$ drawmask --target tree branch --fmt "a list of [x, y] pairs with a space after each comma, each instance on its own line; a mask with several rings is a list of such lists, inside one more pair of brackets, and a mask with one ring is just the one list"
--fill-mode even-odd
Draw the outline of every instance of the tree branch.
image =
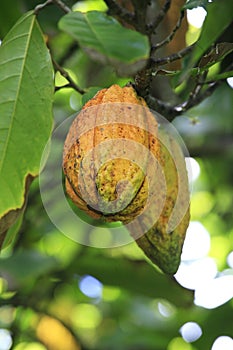
[[180, 115], [189, 109], [197, 105], [203, 101], [205, 99], [212, 95], [212, 94], [220, 84], [220, 82], [216, 82], [212, 84], [211, 84], [208, 89], [206, 89], [201, 95], [199, 88], [197, 93], [195, 95], [193, 92], [190, 94], [190, 98], [186, 101], [176, 105], [172, 105], [163, 101], [160, 100], [150, 95], [146, 96], [145, 99], [149, 107], [164, 115], [168, 121], [172, 121], [176, 117]]
[[183, 19], [184, 17], [184, 11], [181, 11], [181, 14], [176, 25], [173, 29], [171, 33], [162, 41], [156, 44], [151, 47], [151, 53], [155, 52], [154, 51], [167, 44], [172, 40], [175, 35], [177, 31], [180, 27]]
[[59, 7], [66, 13], [72, 12], [71, 11], [71, 10], [63, 1], [59, 0], [52, 0], [54, 4], [55, 4]]
[[46, 2], [42, 4], [38, 4], [34, 9], [34, 14], [37, 15], [38, 15], [39, 12], [44, 8], [48, 6], [53, 4], [53, 0], [47, 0]]
[[151, 64], [151, 66], [155, 67], [158, 66], [167, 64], [176, 60], [180, 59], [184, 57], [192, 51], [194, 47], [194, 45], [191, 45], [183, 49], [178, 52], [171, 55], [165, 57], [157, 58], [157, 59], [152, 57], [150, 58]]
[[41, 10], [50, 5], [55, 4], [60, 8], [66, 13], [72, 12], [71, 11], [71, 10], [63, 1], [59, 0], [47, 0], [45, 3], [39, 4], [35, 7], [34, 12], [35, 15], [37, 15]]
[[159, 12], [153, 23], [147, 26], [147, 33], [149, 34], [153, 34], [155, 30], [162, 21], [163, 20], [171, 5], [171, 0], [166, 0], [163, 6]]
[[135, 18], [134, 14], [133, 14], [124, 8], [122, 7], [113, 0], [104, 0], [109, 9], [108, 12], [109, 15], [115, 15], [120, 17], [121, 19], [130, 24], [135, 25], [134, 20], [135, 22]]

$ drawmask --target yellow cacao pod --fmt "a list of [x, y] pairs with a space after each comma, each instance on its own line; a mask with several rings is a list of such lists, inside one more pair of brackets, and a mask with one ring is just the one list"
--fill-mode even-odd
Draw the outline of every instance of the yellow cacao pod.
[[[114, 85], [109, 88], [101, 90], [89, 101], [85, 105], [82, 110], [72, 123], [65, 142], [63, 157], [63, 168], [65, 176], [65, 184], [67, 193], [75, 204], [93, 218], [104, 218], [107, 222], [120, 221], [128, 228], [131, 235], [149, 258], [165, 272], [171, 274], [175, 273], [179, 265], [181, 252], [189, 219], [189, 210], [188, 206], [189, 196], [187, 175], [183, 155], [179, 145], [175, 139], [161, 131], [155, 118], [142, 98], [138, 96], [131, 86], [121, 87]], [[181, 185], [183, 191], [178, 191]]]

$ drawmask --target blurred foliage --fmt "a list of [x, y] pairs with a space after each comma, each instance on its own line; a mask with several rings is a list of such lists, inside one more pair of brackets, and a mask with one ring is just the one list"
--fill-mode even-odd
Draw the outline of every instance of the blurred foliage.
[[[39, 180], [35, 179], [30, 188], [24, 218], [20, 217], [6, 238], [12, 237], [12, 242], [2, 250], [0, 257], [0, 330], [9, 330], [13, 345], [5, 346], [6, 338], [1, 338], [0, 348], [4, 350], [83, 350], [87, 349], [112, 350], [197, 350], [210, 349], [215, 339], [221, 335], [233, 336], [233, 304], [232, 300], [212, 309], [197, 306], [194, 302], [193, 291], [184, 288], [173, 278], [164, 275], [149, 263], [134, 242], [122, 247], [107, 249], [93, 248], [76, 243], [61, 233], [53, 224], [44, 209], [40, 194]], [[193, 183], [191, 206], [192, 220], [201, 222], [208, 231], [211, 238], [211, 248], [209, 254], [217, 263], [218, 275], [222, 273], [233, 275], [233, 266], [228, 266], [227, 257], [233, 249], [233, 139], [232, 135], [233, 129], [233, 89], [224, 81], [212, 95], [177, 118], [173, 122], [185, 141], [191, 157], [195, 157], [200, 167], [200, 176]], [[133, 79], [119, 77], [111, 65], [96, 62], [86, 53], [65, 33], [58, 30], [58, 22], [64, 14], [59, 7], [50, 5], [39, 12], [38, 18], [53, 58], [69, 72], [75, 82], [86, 92], [83, 96], [71, 88], [60, 88], [68, 82], [56, 72], [55, 85], [61, 87], [55, 92], [53, 109], [55, 126], [80, 109], [83, 103], [93, 96], [100, 88], [116, 83], [122, 86]], [[0, 38], [2, 39], [20, 16], [41, 2], [33, 0], [1, 0], [0, 9]], [[202, 337], [191, 343], [185, 342], [180, 333], [180, 329], [183, 324], [190, 321], [198, 323], [202, 330]], [[104, 1], [81, 1], [67, 0], [66, 4], [84, 11], [88, 10], [107, 11]], [[81, 287], [81, 282], [85, 276], [94, 276], [100, 283], [99, 294], [90, 297]], [[200, 34], [200, 29], [191, 28], [186, 34], [190, 44]], [[192, 8], [198, 5], [208, 7], [208, 1], [189, 0], [185, 8]], [[208, 16], [208, 25], [219, 22], [214, 9]], [[216, 39], [219, 26], [223, 29], [220, 23], [210, 41]], [[224, 22], [224, 10], [219, 19]], [[189, 66], [189, 60], [184, 71], [186, 75]], [[89, 289], [95, 290], [96, 286], [94, 283]], [[206, 48], [206, 40], [204, 44], [202, 54]]]

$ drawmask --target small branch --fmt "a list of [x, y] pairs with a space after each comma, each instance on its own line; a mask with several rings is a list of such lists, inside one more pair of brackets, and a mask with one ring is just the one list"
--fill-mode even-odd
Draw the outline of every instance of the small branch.
[[55, 86], [55, 92], [56, 92], [64, 88], [74, 88], [69, 82], [68, 84], [60, 86]]
[[153, 23], [147, 26], [147, 33], [149, 34], [153, 34], [155, 30], [164, 18], [169, 9], [171, 4], [171, 0], [166, 0], [163, 6], [159, 12]]
[[54, 4], [55, 4], [59, 7], [66, 13], [72, 12], [71, 11], [71, 10], [63, 1], [59, 0], [52, 0]]
[[177, 31], [180, 27], [183, 19], [184, 17], [184, 11], [182, 11], [178, 21], [176, 25], [173, 29], [169, 36], [162, 41], [152, 46], [151, 50], [151, 54], [152, 53], [156, 50], [172, 41], [172, 40], [175, 35]]
[[71, 11], [71, 10], [63, 1], [59, 0], [47, 0], [46, 2], [42, 4], [38, 4], [35, 8], [34, 10], [34, 14], [37, 15], [41, 10], [50, 5], [54, 4], [56, 5], [60, 8], [66, 13], [72, 12]]
[[134, 14], [133, 14], [124, 8], [122, 7], [113, 0], [104, 0], [109, 9], [108, 12], [110, 15], [114, 15], [118, 16], [123, 20], [128, 23], [134, 25], [135, 18]]
[[53, 4], [53, 0], [47, 0], [46, 2], [42, 4], [38, 4], [34, 9], [34, 14], [37, 15], [38, 15], [39, 12], [44, 8], [52, 4]]
[[180, 59], [184, 57], [192, 51], [194, 47], [194, 45], [191, 45], [181, 50], [180, 51], [169, 56], [164, 57], [156, 59], [155, 58], [151, 58], [151, 66], [155, 66], [154, 67], [167, 64], [176, 60]]
[[210, 84], [210, 85], [202, 94], [198, 93], [196, 95], [192, 95], [191, 98], [190, 98], [181, 105], [182, 109], [182, 113], [183, 112], [191, 108], [200, 103], [205, 99], [212, 95], [212, 94], [220, 84], [219, 83], [221, 82], [216, 82], [212, 84]]
[[176, 105], [172, 105], [168, 103], [164, 102], [149, 95], [145, 97], [147, 103], [149, 107], [164, 115], [165, 116], [167, 120], [171, 122], [173, 120], [178, 116], [185, 112], [189, 109], [197, 105], [207, 98], [211, 96], [212, 94], [220, 84], [220, 82], [216, 82], [212, 84], [211, 84], [208, 89], [206, 89], [201, 95], [199, 89], [197, 89], [196, 94], [192, 93], [191, 97], [186, 101], [180, 104]]
[[74, 89], [78, 92], [83, 95], [85, 92], [85, 90], [81, 89], [74, 81], [70, 76], [67, 71], [63, 68], [53, 59], [53, 64], [56, 70], [59, 71], [62, 76], [70, 83], [62, 87], [68, 87], [68, 86]]
[[182, 111], [182, 109], [180, 113], [179, 109], [179, 107], [177, 111], [177, 106], [173, 106], [170, 104], [160, 100], [150, 95], [147, 95], [145, 98], [146, 101], [148, 106], [152, 109], [159, 113], [163, 114], [163, 115], [167, 120], [171, 122], [177, 115], [181, 114]]
[[194, 88], [191, 92], [187, 101], [187, 106], [188, 106], [193, 103], [192, 102], [193, 100], [196, 101], [201, 92], [201, 90], [203, 86], [202, 84], [205, 80], [207, 76], [208, 72], [207, 70], [201, 74], [197, 75], [196, 80], [197, 80], [196, 84]]

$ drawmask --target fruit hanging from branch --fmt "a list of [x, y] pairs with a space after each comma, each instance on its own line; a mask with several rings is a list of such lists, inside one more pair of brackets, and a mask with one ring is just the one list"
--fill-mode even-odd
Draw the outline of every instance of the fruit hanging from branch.
[[65, 142], [63, 156], [63, 166], [65, 177], [66, 192], [75, 204], [93, 218], [103, 218], [108, 222], [121, 221], [127, 228], [134, 239], [148, 257], [166, 273], [173, 274], [177, 271], [186, 231], [189, 221], [189, 196], [188, 181], [184, 158], [181, 148], [173, 136], [162, 129], [142, 98], [138, 96], [132, 86], [121, 87], [114, 85], [109, 88], [101, 90], [90, 100], [85, 104], [82, 110], [72, 123]]

